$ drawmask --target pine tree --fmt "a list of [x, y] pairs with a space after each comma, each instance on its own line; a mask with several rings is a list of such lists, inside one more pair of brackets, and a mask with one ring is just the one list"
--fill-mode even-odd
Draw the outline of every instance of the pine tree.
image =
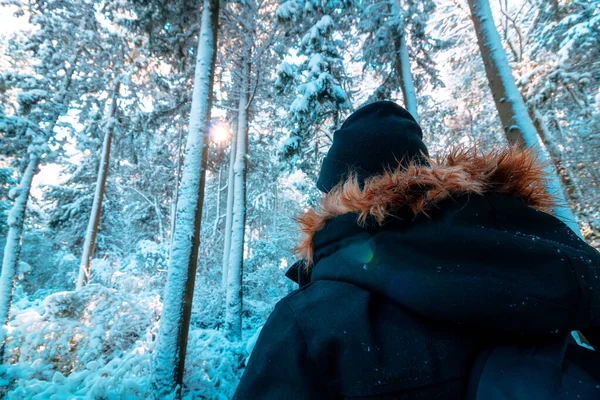
[[283, 61], [277, 69], [278, 80], [274, 83], [279, 96], [291, 96], [287, 121], [288, 137], [283, 146], [282, 152], [292, 167], [299, 167], [306, 171], [312, 171], [319, 161], [325, 143], [330, 141], [330, 131], [337, 129], [341, 124], [342, 116], [353, 108], [347, 90], [347, 75], [343, 61], [343, 47], [340, 40], [336, 40], [335, 35], [347, 28], [344, 10], [348, 9], [346, 3], [328, 2], [323, 3], [313, 0], [287, 0], [278, 7], [276, 14], [279, 22], [286, 31], [287, 44], [280, 51], [285, 54], [283, 49], [293, 49], [301, 61], [298, 63]]
[[[374, 1], [358, 2], [359, 13], [357, 26], [360, 32], [366, 35], [365, 39], [362, 45], [362, 58], [365, 70], [372, 70], [381, 77], [382, 83], [366, 102], [391, 99], [393, 92], [402, 91], [405, 107], [414, 117], [418, 119], [416, 87], [423, 86], [428, 79], [435, 86], [440, 84], [430, 53], [438, 45], [435, 40], [427, 35], [426, 30], [427, 21], [435, 9], [434, 1], [389, 0], [384, 2]], [[414, 78], [412, 69], [415, 69], [416, 74]]]

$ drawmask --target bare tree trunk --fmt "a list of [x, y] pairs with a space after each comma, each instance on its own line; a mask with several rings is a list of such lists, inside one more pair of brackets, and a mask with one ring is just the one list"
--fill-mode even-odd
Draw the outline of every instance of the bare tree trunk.
[[[35, 155], [31, 155], [28, 164], [19, 184], [17, 195], [8, 216], [8, 232], [5, 245], [3, 258], [2, 269], [0, 277], [0, 323], [3, 325], [8, 322], [14, 286], [14, 282], [21, 248], [21, 240], [23, 229], [25, 214], [33, 177], [39, 165], [39, 158]], [[4, 329], [0, 325], [0, 346], [4, 347]]]
[[227, 195], [225, 231], [223, 256], [222, 265], [222, 286], [225, 291], [227, 287], [227, 279], [229, 264], [229, 259], [231, 247], [231, 242], [233, 214], [234, 188], [234, 169], [237, 147], [237, 132], [232, 133], [230, 148], [230, 161], [228, 173], [228, 188]]
[[88, 283], [90, 275], [91, 262], [95, 245], [96, 238], [101, 217], [102, 204], [105, 190], [105, 185], [109, 167], [111, 144], [117, 108], [117, 98], [120, 86], [120, 82], [116, 82], [113, 92], [111, 107], [108, 115], [106, 131], [104, 137], [101, 157], [98, 172], [95, 193], [85, 238], [79, 271], [78, 279], [76, 285], [76, 289], [80, 289]]
[[204, 131], [210, 120], [218, 27], [219, 0], [204, 0], [196, 63], [189, 126], [180, 192], [178, 199], [176, 221], [169, 264], [158, 337], [152, 364], [152, 386], [157, 398], [180, 397], [183, 377], [197, 264], [204, 193], [206, 163], [207, 159], [207, 138]]
[[[172, 247], [172, 242], [173, 234], [175, 229], [176, 217], [177, 206], [179, 190], [180, 181], [181, 177], [182, 157], [182, 152], [181, 152], [183, 141], [183, 130], [181, 129], [180, 131], [177, 149], [176, 173], [175, 178], [175, 182], [173, 194], [173, 200], [171, 208], [170, 229], [170, 242], [171, 240], [170, 250]], [[169, 256], [170, 259], [170, 253]]]
[[410, 67], [410, 62], [408, 49], [405, 38], [405, 35], [401, 35], [399, 42], [399, 49], [398, 53], [400, 68], [400, 80], [405, 104], [407, 109], [416, 120], [419, 121], [417, 106], [416, 92]]
[[160, 209], [160, 204], [157, 198], [155, 196], [153, 205], [154, 207], [157, 219], [159, 232], [159, 241], [162, 242], [164, 238], [165, 232], [164, 234], [164, 230], [162, 218], [162, 213]]
[[216, 213], [212, 236], [215, 237], [218, 229], [219, 221], [221, 217], [220, 214], [221, 192], [222, 170], [222, 165], [220, 165], [219, 168], [217, 183], [216, 185], [217, 189], [217, 190]]
[[[513, 78], [506, 54], [502, 46], [500, 37], [495, 26], [488, 0], [468, 0], [488, 81], [508, 142], [526, 147], [533, 147], [536, 151], [540, 160], [550, 165], [550, 159], [544, 146], [528, 113], [527, 108]], [[577, 222], [566, 201], [557, 173], [549, 166], [547, 168], [548, 180], [547, 190], [556, 198], [555, 214], [575, 232], [581, 235]]]
[[[397, 77], [403, 94], [404, 104], [406, 108], [417, 121], [419, 121], [418, 115], [416, 93], [413, 79], [410, 67], [410, 61], [408, 47], [406, 41], [405, 26], [398, 25], [396, 34], [397, 38], [394, 43], [395, 49], [395, 68]], [[402, 21], [402, 12], [400, 8], [399, 0], [390, 0], [389, 6], [392, 17], [398, 21]]]
[[231, 245], [227, 283], [225, 325], [229, 340], [240, 340], [242, 336], [242, 286], [244, 239], [246, 212], [246, 187], [248, 122], [249, 90], [251, 39], [249, 32], [244, 32], [247, 36], [244, 41], [244, 48], [241, 62], [242, 66], [238, 108], [237, 150], [235, 159], [234, 178], [235, 183]]

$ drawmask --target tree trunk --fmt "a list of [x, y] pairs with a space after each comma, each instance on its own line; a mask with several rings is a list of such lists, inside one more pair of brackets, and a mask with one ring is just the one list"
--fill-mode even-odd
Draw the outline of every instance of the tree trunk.
[[[237, 141], [237, 149], [235, 161], [234, 176], [235, 187], [234, 196], [231, 247], [227, 280], [226, 306], [225, 325], [229, 340], [240, 340], [242, 336], [242, 285], [243, 263], [244, 237], [246, 213], [246, 182], [247, 160], [248, 112], [249, 91], [250, 57], [251, 43], [245, 39], [242, 60], [242, 69], [238, 108]], [[248, 32], [244, 33], [249, 36]]]
[[207, 151], [205, 129], [210, 119], [218, 27], [219, 0], [204, 0], [196, 63], [189, 125], [180, 191], [178, 198], [176, 221], [169, 264], [158, 337], [153, 362], [152, 386], [158, 398], [172, 397], [174, 394], [180, 398], [181, 392], [197, 263], [204, 192]]
[[213, 238], [215, 237], [218, 229], [219, 221], [221, 217], [220, 214], [221, 192], [222, 170], [222, 165], [219, 166], [217, 185], [216, 183], [217, 192], [216, 209], [215, 222], [213, 226], [213, 232], [212, 234]]
[[164, 237], [164, 233], [163, 218], [162, 213], [160, 209], [160, 204], [158, 200], [158, 198], [154, 197], [154, 202], [153, 204], [157, 219], [158, 224], [159, 236], [159, 242], [163, 243]]
[[400, 69], [400, 79], [401, 87], [406, 108], [417, 121], [418, 122], [419, 120], [417, 108], [417, 104], [416, 93], [411, 72], [409, 54], [404, 33], [399, 40], [399, 49], [398, 53]]
[[4, 330], [3, 325], [8, 323], [15, 278], [21, 247], [21, 240], [27, 203], [31, 187], [33, 177], [39, 165], [39, 159], [36, 155], [31, 155], [28, 164], [19, 184], [17, 195], [8, 216], [8, 233], [6, 239], [1, 273], [0, 278], [0, 324], [0, 346], [4, 346]]
[[545, 148], [541, 142], [522, 97], [514, 81], [505, 51], [502, 46], [500, 37], [494, 23], [488, 0], [468, 0], [488, 81], [509, 144], [535, 148], [540, 160], [548, 165], [547, 169], [548, 179], [547, 189], [556, 198], [555, 214], [575, 232], [581, 235], [577, 222], [566, 201], [557, 173], [550, 166], [550, 159]]
[[229, 265], [229, 259], [231, 247], [232, 224], [233, 216], [234, 186], [234, 169], [237, 146], [237, 132], [232, 133], [230, 148], [230, 161], [228, 173], [228, 183], [227, 200], [225, 216], [226, 216], [225, 229], [224, 245], [222, 265], [222, 286], [225, 291], [227, 287], [227, 277]]
[[101, 158], [99, 166], [95, 191], [93, 203], [84, 243], [76, 289], [80, 289], [88, 283], [90, 275], [91, 262], [95, 245], [96, 238], [101, 217], [102, 204], [105, 190], [105, 187], [109, 166], [111, 145], [114, 125], [114, 119], [116, 118], [117, 104], [117, 98], [121, 82], [117, 82], [113, 91], [112, 102], [107, 121], [107, 128], [104, 137]]
[[176, 171], [175, 178], [175, 183], [173, 193], [173, 199], [171, 208], [170, 225], [170, 250], [172, 247], [172, 241], [173, 235], [175, 228], [176, 216], [178, 197], [182, 163], [181, 161], [182, 157], [182, 152], [181, 152], [183, 140], [183, 130], [181, 129], [180, 131], [177, 149]]
[[410, 66], [410, 61], [408, 47], [406, 41], [405, 26], [399, 24], [403, 17], [400, 7], [399, 0], [390, 0], [389, 6], [392, 17], [398, 21], [395, 44], [395, 72], [403, 94], [404, 104], [406, 108], [417, 121], [419, 120], [418, 115], [416, 93]]

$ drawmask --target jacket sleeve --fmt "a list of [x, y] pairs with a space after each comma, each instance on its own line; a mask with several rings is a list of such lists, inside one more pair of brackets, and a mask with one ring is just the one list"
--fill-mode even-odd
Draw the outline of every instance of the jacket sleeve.
[[330, 397], [318, 376], [315, 363], [310, 359], [306, 342], [293, 312], [285, 300], [281, 300], [277, 305], [265, 324], [251, 354], [248, 364], [233, 398], [237, 400], [259, 399], [263, 400], [304, 399], [321, 399]]

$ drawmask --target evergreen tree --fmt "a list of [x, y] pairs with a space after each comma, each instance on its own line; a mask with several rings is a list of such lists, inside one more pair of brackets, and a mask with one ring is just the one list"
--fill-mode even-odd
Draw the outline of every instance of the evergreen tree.
[[[405, 107], [414, 117], [418, 119], [416, 87], [423, 87], [428, 80], [432, 82], [434, 86], [440, 83], [430, 54], [438, 45], [437, 41], [427, 35], [426, 28], [428, 19], [435, 9], [434, 1], [390, 0], [386, 2], [372, 1], [358, 2], [360, 13], [358, 27], [359, 31], [367, 36], [362, 44], [363, 54], [362, 58], [365, 70], [372, 70], [382, 77], [382, 83], [367, 101], [383, 100], [390, 99], [394, 92], [402, 91]], [[411, 70], [417, 72], [415, 79]], [[411, 59], [416, 66], [411, 67]]]
[[289, 134], [283, 145], [282, 151], [291, 165], [310, 172], [318, 164], [324, 145], [330, 142], [330, 132], [341, 126], [342, 116], [353, 108], [346, 88], [348, 83], [346, 70], [343, 61], [343, 43], [335, 37], [346, 28], [346, 12], [348, 5], [342, 2], [322, 2], [311, 0], [287, 0], [278, 7], [276, 13], [279, 23], [284, 26], [286, 42], [280, 48], [280, 53], [287, 58], [291, 55], [293, 59], [283, 61], [277, 69], [278, 79], [274, 85], [279, 95], [289, 95], [291, 101], [287, 110], [287, 127]]

